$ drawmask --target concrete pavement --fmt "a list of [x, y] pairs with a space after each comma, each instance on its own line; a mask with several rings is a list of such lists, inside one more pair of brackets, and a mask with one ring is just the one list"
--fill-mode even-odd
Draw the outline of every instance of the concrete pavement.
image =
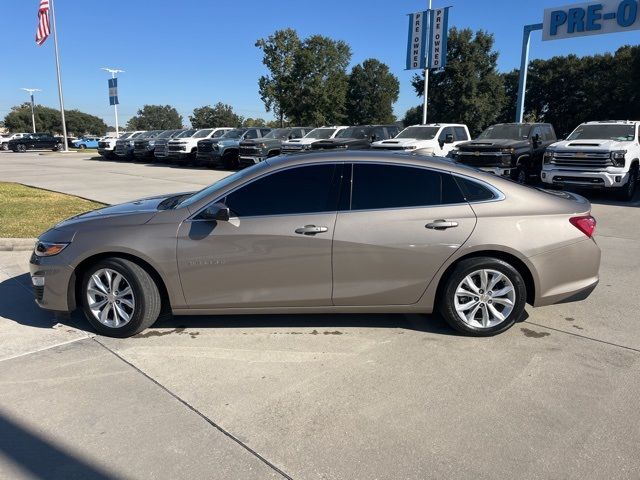
[[[0, 478], [292, 478], [299, 479], [550, 478], [640, 478], [640, 413], [635, 405], [640, 392], [640, 334], [638, 330], [640, 246], [640, 202], [619, 204], [602, 195], [590, 195], [599, 224], [597, 240], [603, 250], [601, 284], [587, 301], [528, 310], [529, 318], [498, 337], [481, 339], [458, 336], [436, 316], [404, 315], [284, 315], [228, 317], [177, 317], [127, 340], [96, 337], [79, 315], [59, 319], [37, 309], [31, 299], [25, 252], [0, 252]], [[221, 173], [124, 164], [123, 169], [141, 169], [144, 174], [136, 179], [148, 192], [170, 184], [176, 192], [196, 178], [175, 178], [174, 170], [191, 177]], [[109, 195], [126, 200], [147, 194], [117, 186], [121, 173], [118, 165], [97, 167], [104, 180], [116, 190]], [[18, 172], [0, 153], [0, 177]], [[28, 185], [43, 181], [32, 169], [19, 173]], [[145, 173], [165, 169], [159, 180]]]

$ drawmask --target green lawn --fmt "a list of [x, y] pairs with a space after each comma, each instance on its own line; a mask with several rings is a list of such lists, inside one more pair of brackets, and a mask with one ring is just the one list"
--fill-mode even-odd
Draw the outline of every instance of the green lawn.
[[17, 184], [0, 182], [0, 238], [27, 238], [36, 237], [43, 232], [63, 219], [91, 210], [102, 207], [105, 205], [69, 195], [38, 189]]

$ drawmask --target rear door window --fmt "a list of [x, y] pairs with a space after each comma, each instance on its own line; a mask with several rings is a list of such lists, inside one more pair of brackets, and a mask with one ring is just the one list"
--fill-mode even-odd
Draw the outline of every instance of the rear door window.
[[454, 130], [455, 134], [454, 139], [455, 137], [455, 141], [468, 141], [469, 139], [467, 132], [464, 127], [455, 127]]
[[465, 203], [464, 197], [450, 174], [421, 168], [407, 166], [376, 164], [353, 164], [353, 172], [351, 210], [387, 209], [435, 206], [446, 204]]

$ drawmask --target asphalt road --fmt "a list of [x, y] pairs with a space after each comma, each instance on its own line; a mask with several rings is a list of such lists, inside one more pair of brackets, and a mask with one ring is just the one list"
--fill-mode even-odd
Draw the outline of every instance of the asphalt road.
[[[38, 310], [31, 301], [26, 253], [0, 252], [0, 478], [262, 478], [339, 479], [510, 478], [529, 479], [640, 478], [640, 409], [636, 408], [640, 392], [640, 298], [640, 198], [626, 205], [608, 200], [605, 195], [590, 194], [598, 221], [597, 240], [603, 250], [600, 285], [587, 301], [528, 310], [528, 318], [497, 338], [479, 339], [459, 336], [434, 315], [285, 315], [229, 317], [178, 317], [130, 339], [118, 340], [96, 336], [78, 315], [66, 320]], [[167, 191], [185, 191], [210, 182], [225, 173], [204, 170], [97, 162], [78, 154], [37, 156], [0, 153], [0, 180], [16, 181], [112, 203]]]

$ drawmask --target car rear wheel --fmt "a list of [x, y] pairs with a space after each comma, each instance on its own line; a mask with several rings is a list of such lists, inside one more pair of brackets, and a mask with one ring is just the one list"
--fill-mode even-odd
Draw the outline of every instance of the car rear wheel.
[[158, 287], [153, 279], [146, 270], [131, 261], [119, 258], [109, 258], [95, 264], [87, 270], [83, 277], [81, 292], [85, 317], [94, 328], [102, 335], [121, 338], [132, 336], [151, 326], [157, 319], [161, 312], [162, 302]]
[[86, 149], [86, 145], [82, 144], [80, 144], [79, 147], [81, 149]]
[[7, 143], [3, 143], [0, 147], [1, 150], [6, 151], [9, 149], [9, 148]]
[[27, 152], [26, 151], [26, 146], [23, 144], [18, 144], [17, 147], [17, 151], [21, 153]]
[[526, 285], [520, 273], [511, 265], [503, 260], [487, 257], [479, 257], [461, 261], [447, 278], [439, 300], [439, 310], [447, 322], [458, 331], [475, 336], [490, 336], [505, 331], [522, 317], [526, 301]]
[[60, 151], [64, 150], [64, 145], [61, 143], [57, 143], [54, 149], [54, 151]]

